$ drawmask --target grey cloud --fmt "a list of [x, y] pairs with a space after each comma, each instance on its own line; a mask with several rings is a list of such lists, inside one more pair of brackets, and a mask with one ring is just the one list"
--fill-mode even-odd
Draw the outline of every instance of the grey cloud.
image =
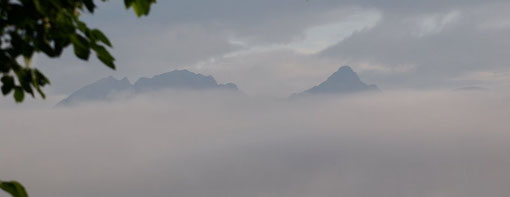
[[504, 196], [510, 192], [507, 186], [509, 174], [507, 119], [509, 110], [508, 95], [490, 91], [481, 93], [439, 92], [389, 92], [362, 97], [329, 97], [291, 102], [256, 98], [244, 98], [192, 92], [185, 94], [156, 94], [108, 104], [92, 104], [72, 109], [4, 110], [0, 111], [0, 151], [0, 161], [2, 178], [19, 180], [26, 184], [31, 194], [35, 196], [214, 196], [336, 196], [340, 194], [347, 196]]

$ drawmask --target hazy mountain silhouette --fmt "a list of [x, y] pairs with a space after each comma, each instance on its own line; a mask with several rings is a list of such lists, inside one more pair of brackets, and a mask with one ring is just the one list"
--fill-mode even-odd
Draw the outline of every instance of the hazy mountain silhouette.
[[350, 66], [342, 66], [325, 81], [320, 84], [300, 93], [292, 95], [292, 97], [308, 95], [327, 94], [345, 94], [362, 92], [371, 91], [379, 91], [378, 87], [375, 85], [368, 85], [362, 82], [357, 74], [352, 69]]
[[195, 90], [212, 89], [221, 89], [232, 90], [237, 91], [238, 89], [236, 85], [232, 83], [224, 84], [218, 84], [215, 79], [211, 76], [206, 76], [199, 74], [194, 73], [187, 70], [174, 70], [174, 71], [158, 75], [151, 78], [140, 78], [134, 85], [135, 92], [139, 93], [147, 91], [152, 91], [162, 89], [191, 89]]
[[110, 77], [104, 78], [98, 81], [83, 87], [74, 92], [68, 97], [57, 104], [57, 106], [61, 106], [70, 105], [85, 101], [105, 100], [109, 100], [113, 94], [124, 92], [128, 93], [132, 91], [132, 86], [127, 78], [123, 78], [122, 80], [118, 80], [111, 76]]
[[194, 73], [187, 70], [175, 70], [170, 72], [158, 75], [151, 78], [141, 78], [133, 84], [130, 83], [127, 78], [120, 80], [110, 77], [105, 78], [81, 88], [74, 92], [68, 97], [57, 104], [57, 106], [66, 106], [88, 101], [107, 101], [112, 99], [114, 95], [119, 93], [132, 94], [140, 94], [145, 92], [156, 91], [165, 89], [188, 90], [220, 90], [239, 91], [236, 85], [232, 83], [222, 84], [218, 84], [212, 76], [206, 76]]

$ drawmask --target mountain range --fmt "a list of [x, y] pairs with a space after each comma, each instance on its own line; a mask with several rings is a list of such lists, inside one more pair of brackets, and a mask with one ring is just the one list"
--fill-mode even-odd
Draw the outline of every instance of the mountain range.
[[[83, 87], [74, 92], [68, 97], [57, 104], [57, 106], [67, 106], [88, 101], [106, 101], [111, 100], [117, 95], [124, 95], [142, 94], [146, 92], [156, 91], [165, 89], [182, 90], [215, 90], [240, 91], [235, 83], [218, 84], [213, 77], [194, 73], [187, 70], [175, 70], [169, 72], [154, 76], [150, 78], [144, 77], [131, 84], [127, 78], [118, 80], [111, 76], [100, 80], [96, 82]], [[290, 97], [296, 97], [308, 95], [335, 94], [349, 94], [361, 92], [374, 91], [380, 90], [374, 85], [368, 85], [362, 82], [357, 74], [348, 66], [342, 66], [325, 81], [320, 84], [300, 93], [294, 94]]]
[[131, 84], [127, 78], [125, 78], [118, 80], [111, 76], [85, 86], [74, 92], [68, 97], [59, 102], [56, 106], [67, 106], [89, 101], [104, 101], [113, 99], [116, 96], [120, 94], [130, 95], [167, 89], [180, 90], [216, 90], [239, 91], [237, 87], [234, 83], [218, 84], [212, 76], [206, 76], [194, 73], [187, 70], [176, 70], [148, 78], [144, 77]]

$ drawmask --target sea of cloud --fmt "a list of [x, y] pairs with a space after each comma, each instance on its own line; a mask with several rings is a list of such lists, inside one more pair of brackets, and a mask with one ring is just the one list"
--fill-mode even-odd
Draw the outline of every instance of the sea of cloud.
[[93, 196], [122, 197], [149, 196], [208, 197], [318, 197], [325, 196], [367, 197], [420, 197], [441, 196], [452, 197], [507, 196], [510, 192], [510, 138], [508, 117], [510, 117], [510, 95], [501, 91], [487, 90], [474, 92], [446, 91], [398, 91], [340, 97], [330, 96], [303, 98], [288, 100], [213, 92], [172, 92], [156, 93], [105, 103], [90, 103], [67, 108], [9, 108], [0, 110], [0, 179], [16, 179], [25, 184], [31, 196], [46, 197], [62, 196], [85, 197]]

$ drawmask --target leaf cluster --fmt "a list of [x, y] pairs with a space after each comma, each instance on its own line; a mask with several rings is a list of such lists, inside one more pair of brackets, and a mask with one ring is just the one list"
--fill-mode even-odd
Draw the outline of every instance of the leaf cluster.
[[[101, 62], [111, 69], [115, 69], [115, 59], [108, 50], [112, 45], [107, 36], [98, 29], [88, 27], [80, 18], [84, 14], [93, 14], [96, 9], [96, 2], [92, 0], [0, 0], [0, 75], [1, 91], [4, 96], [13, 92], [14, 99], [18, 102], [23, 101], [26, 93], [34, 97], [37, 91], [42, 98], [46, 98], [41, 87], [51, 84], [49, 79], [37, 69], [30, 67], [30, 61], [35, 53], [42, 53], [51, 58], [59, 57], [67, 46], [72, 46], [76, 57], [87, 61], [93, 52]], [[126, 9], [132, 8], [138, 17], [148, 15], [151, 6], [156, 0], [124, 0]], [[95, 0], [102, 2], [107, 0]]]

